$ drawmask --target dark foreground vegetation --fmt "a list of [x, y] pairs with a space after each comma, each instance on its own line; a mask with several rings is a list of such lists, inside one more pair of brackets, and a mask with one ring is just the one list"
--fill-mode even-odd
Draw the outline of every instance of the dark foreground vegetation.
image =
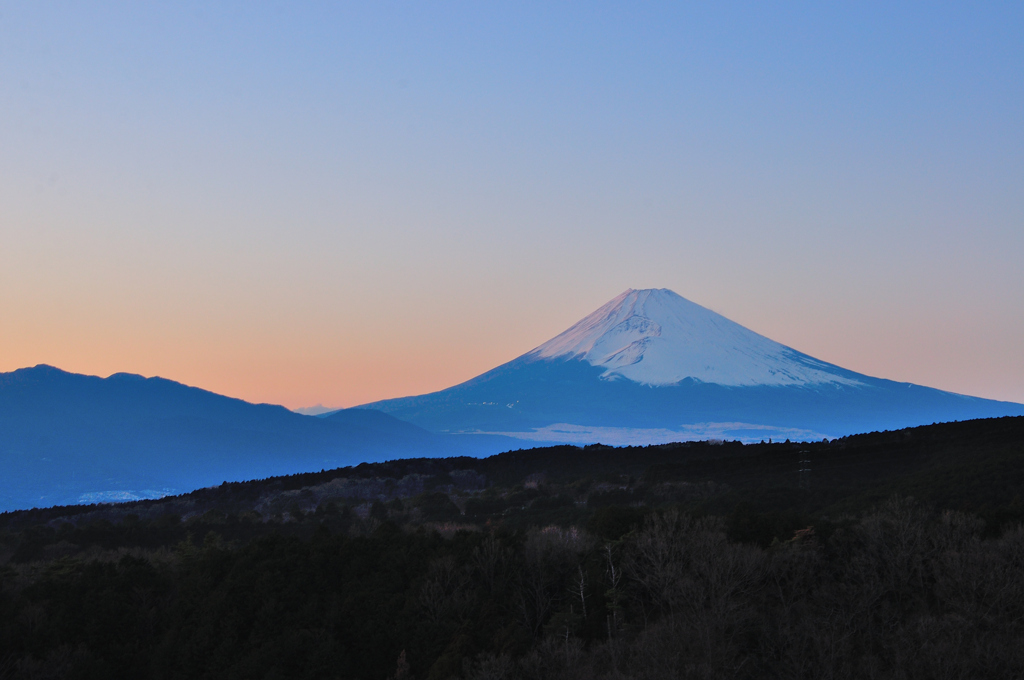
[[185, 496], [130, 504], [57, 508], [0, 515], [0, 678], [826, 678], [957, 678], [1024, 677], [1024, 417], [947, 424], [810, 444], [693, 443], [641, 448], [569, 447], [512, 452], [487, 459], [406, 460], [204, 489]]

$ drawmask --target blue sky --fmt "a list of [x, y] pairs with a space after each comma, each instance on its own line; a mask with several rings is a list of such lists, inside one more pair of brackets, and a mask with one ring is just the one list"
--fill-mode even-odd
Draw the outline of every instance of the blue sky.
[[862, 3], [821, 7], [804, 4], [588, 4], [83, 3], [0, 3], [0, 316], [0, 371], [43, 362], [82, 372], [159, 374], [251, 400], [344, 405], [447, 387], [536, 346], [628, 287], [667, 287], [778, 341], [857, 371], [990, 397], [1024, 401], [1024, 125], [1024, 6], [1018, 3]]

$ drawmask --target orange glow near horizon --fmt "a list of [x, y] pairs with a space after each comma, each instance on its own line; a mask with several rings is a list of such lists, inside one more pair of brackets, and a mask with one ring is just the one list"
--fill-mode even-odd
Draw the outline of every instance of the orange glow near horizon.
[[660, 3], [645, 7], [559, 3], [480, 3], [455, 7], [361, 3], [210, 4], [158, 3], [84, 4], [6, 3], [0, 32], [0, 372], [45, 363], [76, 373], [156, 375], [253, 402], [341, 407], [443, 389], [512, 359], [549, 339], [627, 288], [664, 287], [794, 349], [861, 373], [984, 397], [1024, 402], [1024, 165], [1022, 9], [1017, 5], [941, 5], [928, 10], [838, 4], [788, 11], [761, 5]]
[[[403, 308], [404, 314], [380, 316], [376, 307], [347, 315], [348, 325], [319, 318], [319, 322], [264, 323], [251, 320], [243, 327], [145, 323], [141, 316], [109, 327], [84, 322], [92, 314], [39, 320], [36, 328], [7, 329], [0, 337], [1, 372], [46, 363], [67, 371], [104, 377], [120, 371], [162, 377], [252, 402], [281, 404], [292, 409], [317, 405], [342, 408], [389, 398], [428, 393], [458, 384], [524, 353], [566, 328], [605, 300], [587, 303], [580, 296], [571, 304], [554, 305], [532, 319], [520, 305], [521, 321], [494, 310], [478, 309], [480, 323], [454, 303], [438, 311], [435, 324], [427, 323], [431, 315], [417, 303]], [[922, 328], [919, 320], [877, 319], [878, 325], [893, 331], [893, 336], [854, 334], [842, 315], [811, 324], [795, 315], [799, 310], [790, 309], [774, 315], [747, 310], [753, 321], [739, 320], [752, 329], [819, 358], [867, 374], [996, 399], [1024, 402], [1024, 395], [1010, 378], [1001, 384], [994, 378], [1024, 371], [1024, 359], [1008, 368], [995, 360], [1013, 350], [963, 324], [952, 334], [949, 328]], [[970, 347], [987, 342], [986, 351], [968, 354]], [[965, 359], [953, 364], [948, 357], [962, 351]], [[921, 345], [920, 337], [934, 338], [930, 345]]]

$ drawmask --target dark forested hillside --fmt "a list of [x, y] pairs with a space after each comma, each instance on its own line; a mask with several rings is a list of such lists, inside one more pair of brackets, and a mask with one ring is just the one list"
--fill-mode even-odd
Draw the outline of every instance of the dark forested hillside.
[[215, 487], [172, 498], [115, 505], [54, 508], [0, 514], [0, 678], [74, 677], [357, 678], [1016, 677], [1024, 675], [1024, 502], [1024, 417], [944, 424], [808, 444], [705, 442], [636, 448], [560, 447], [509, 452], [494, 457], [403, 460]]

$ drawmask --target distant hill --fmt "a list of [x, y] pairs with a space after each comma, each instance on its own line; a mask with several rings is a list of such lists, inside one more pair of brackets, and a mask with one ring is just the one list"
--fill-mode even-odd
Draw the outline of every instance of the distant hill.
[[0, 510], [83, 502], [157, 497], [230, 481], [259, 478], [411, 456], [487, 455], [519, 446], [514, 440], [490, 436], [446, 436], [433, 434], [380, 412], [355, 409], [337, 412], [329, 417], [304, 416], [278, 406], [245, 402], [168, 380], [121, 373], [104, 378], [74, 374], [44, 365], [0, 374]]
[[666, 289], [628, 290], [538, 348], [466, 382], [435, 393], [365, 404], [435, 432], [495, 432], [520, 439], [569, 443], [644, 444], [726, 437], [754, 443], [767, 438], [810, 440], [958, 420], [1024, 415], [1024, 405], [978, 398], [863, 375], [820, 360], [773, 341]]

